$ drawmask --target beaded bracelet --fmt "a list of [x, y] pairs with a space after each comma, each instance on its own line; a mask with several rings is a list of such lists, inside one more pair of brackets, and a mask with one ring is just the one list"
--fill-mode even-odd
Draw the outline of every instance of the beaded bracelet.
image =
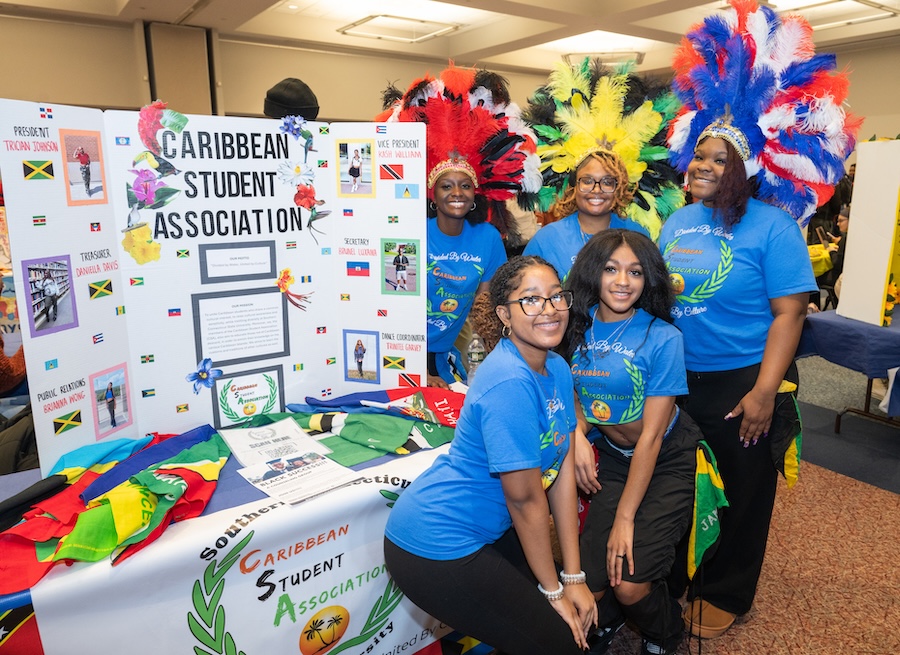
[[584, 584], [586, 581], [586, 575], [584, 571], [580, 571], [575, 574], [568, 574], [563, 571], [559, 576], [562, 583], [564, 585]]
[[538, 585], [538, 589], [545, 597], [549, 601], [554, 601], [562, 599], [564, 596], [564, 587], [561, 582], [557, 590], [553, 591], [548, 591], [542, 587], [540, 583]]

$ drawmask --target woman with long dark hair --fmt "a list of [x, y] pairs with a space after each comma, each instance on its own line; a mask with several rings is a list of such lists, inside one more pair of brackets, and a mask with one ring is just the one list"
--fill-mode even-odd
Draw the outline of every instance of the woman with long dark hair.
[[[542, 258], [518, 256], [501, 266], [490, 283], [490, 293], [502, 338], [482, 364], [466, 398], [449, 452], [438, 457], [432, 466], [405, 490], [392, 509], [385, 531], [385, 559], [392, 578], [413, 603], [441, 621], [509, 655], [579, 655], [586, 646], [586, 635], [596, 622], [596, 606], [581, 570], [578, 542], [576, 481], [569, 441], [575, 422], [572, 377], [566, 362], [551, 350], [559, 344], [567, 325], [571, 294], [563, 289], [554, 268]], [[558, 574], [551, 548], [550, 519], [552, 515], [562, 556], [562, 571]]]
[[579, 423], [575, 432], [576, 478], [583, 493], [592, 495], [581, 539], [582, 564], [599, 604], [599, 629], [592, 639], [591, 653], [604, 653], [627, 618], [633, 622], [642, 635], [642, 653], [674, 654], [683, 635], [680, 604], [669, 594], [666, 581], [672, 567], [678, 542], [687, 531], [691, 518], [697, 445], [701, 437], [695, 422], [675, 405], [675, 398], [687, 392], [681, 333], [669, 323], [674, 297], [664, 262], [655, 244], [644, 235], [626, 230], [608, 230], [595, 235], [580, 252], [566, 283], [575, 298], [570, 314], [570, 328], [561, 350], [573, 369]]

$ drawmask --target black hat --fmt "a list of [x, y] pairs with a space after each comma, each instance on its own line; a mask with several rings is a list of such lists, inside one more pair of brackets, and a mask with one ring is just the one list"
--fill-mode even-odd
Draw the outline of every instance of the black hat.
[[279, 119], [291, 115], [299, 115], [308, 120], [315, 120], [319, 111], [318, 101], [315, 95], [308, 85], [296, 78], [286, 78], [268, 90], [264, 103], [264, 112], [266, 116]]

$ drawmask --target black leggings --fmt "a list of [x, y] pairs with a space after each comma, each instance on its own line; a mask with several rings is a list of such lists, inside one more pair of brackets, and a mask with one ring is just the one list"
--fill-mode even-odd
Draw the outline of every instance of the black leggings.
[[503, 653], [514, 655], [584, 655], [575, 641], [570, 628], [538, 590], [536, 580], [531, 572], [514, 529], [510, 530], [495, 543], [486, 545], [471, 555], [459, 559], [442, 561], [423, 558], [405, 551], [386, 538], [384, 542], [385, 560], [392, 578], [411, 601], [423, 610], [458, 631], [479, 640]]

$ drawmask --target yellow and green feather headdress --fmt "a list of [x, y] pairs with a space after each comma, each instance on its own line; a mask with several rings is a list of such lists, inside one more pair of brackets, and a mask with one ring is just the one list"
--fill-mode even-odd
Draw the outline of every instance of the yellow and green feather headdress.
[[530, 100], [526, 115], [538, 137], [537, 153], [541, 159], [541, 170], [544, 184], [535, 204], [544, 212], [571, 184], [572, 174], [591, 152], [610, 151], [622, 161], [634, 192], [634, 199], [627, 209], [627, 216], [646, 227], [654, 239], [658, 236], [662, 223], [673, 211], [684, 204], [684, 197], [678, 183], [679, 173], [669, 164], [665, 139], [668, 123], [680, 107], [674, 95], [663, 84], [653, 84], [633, 73], [633, 64], [627, 64], [608, 70], [598, 61], [585, 58], [577, 67], [560, 62], [550, 76], [547, 85], [538, 90]]

